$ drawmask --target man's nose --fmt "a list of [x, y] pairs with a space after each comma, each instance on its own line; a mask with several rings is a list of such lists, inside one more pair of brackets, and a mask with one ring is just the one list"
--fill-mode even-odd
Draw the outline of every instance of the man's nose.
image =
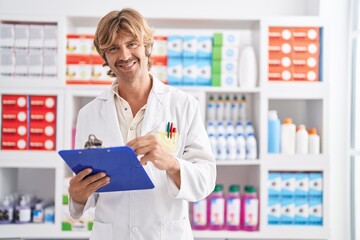
[[131, 55], [131, 53], [129, 49], [125, 47], [120, 47], [119, 54], [119, 59], [125, 61], [129, 59], [130, 59]]

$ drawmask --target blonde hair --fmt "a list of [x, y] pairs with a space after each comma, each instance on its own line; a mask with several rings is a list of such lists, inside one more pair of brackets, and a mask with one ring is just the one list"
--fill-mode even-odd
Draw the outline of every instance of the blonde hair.
[[[127, 32], [133, 35], [137, 41], [145, 46], [145, 53], [148, 58], [148, 69], [149, 71], [152, 65], [150, 57], [151, 53], [151, 49], [154, 42], [154, 30], [150, 28], [147, 22], [143, 16], [137, 11], [133, 9], [129, 8], [125, 8], [120, 11], [114, 11], [110, 12], [101, 19], [97, 26], [94, 38], [94, 45], [97, 51], [103, 59], [105, 61], [104, 66], [109, 66], [106, 57], [106, 53], [112, 46], [117, 37], [118, 32]], [[115, 77], [114, 73], [110, 70], [108, 73], [109, 76]]]

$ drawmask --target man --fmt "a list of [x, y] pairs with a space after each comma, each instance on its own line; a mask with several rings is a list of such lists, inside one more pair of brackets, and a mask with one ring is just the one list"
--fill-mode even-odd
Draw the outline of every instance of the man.
[[[111, 88], [80, 110], [77, 124], [76, 147], [81, 149], [91, 133], [101, 140], [104, 147], [128, 145], [135, 151], [150, 178], [155, 185], [155, 189], [103, 193], [99, 194], [93, 192], [112, 181], [103, 172], [89, 176], [91, 169], [83, 170], [71, 179], [69, 188], [70, 198], [70, 212], [74, 218], [78, 218], [87, 208], [96, 206], [94, 223], [91, 239], [114, 239], [125, 240], [129, 239], [158, 240], [163, 239], [186, 240], [193, 239], [188, 213], [188, 201], [197, 201], [208, 196], [215, 187], [216, 168], [209, 141], [202, 121], [198, 102], [194, 97], [177, 89], [163, 84], [149, 73], [151, 65], [150, 57], [154, 33], [145, 20], [137, 11], [128, 8], [108, 13], [99, 23], [95, 34], [94, 45], [110, 70], [108, 74], [116, 78]], [[166, 131], [170, 126], [172, 130], [168, 136]]]

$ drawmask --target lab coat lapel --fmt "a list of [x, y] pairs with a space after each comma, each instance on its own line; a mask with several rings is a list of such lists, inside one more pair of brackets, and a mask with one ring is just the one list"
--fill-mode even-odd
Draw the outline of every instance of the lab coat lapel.
[[166, 92], [163, 84], [158, 80], [153, 77], [153, 85], [148, 98], [146, 106], [146, 109], [143, 122], [141, 131], [141, 135], [144, 135], [155, 132], [160, 126], [162, 122], [162, 116], [164, 109], [164, 104], [163, 99], [165, 96]]
[[104, 121], [105, 126], [107, 127], [108, 131], [111, 136], [113, 141], [113, 145], [117, 146], [121, 146], [124, 145], [124, 142], [121, 134], [117, 116], [115, 103], [114, 100], [114, 96], [111, 91], [112, 90], [108, 91], [106, 96], [104, 96], [105, 103], [104, 104], [101, 110], [101, 115]]

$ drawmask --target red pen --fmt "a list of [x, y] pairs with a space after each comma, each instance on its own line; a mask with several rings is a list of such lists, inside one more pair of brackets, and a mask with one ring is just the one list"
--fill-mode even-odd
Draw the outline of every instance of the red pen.
[[174, 142], [175, 142], [176, 128], [174, 127], [172, 131], [172, 132], [174, 135]]
[[173, 126], [173, 122], [171, 122], [170, 127], [170, 140], [172, 138]]

